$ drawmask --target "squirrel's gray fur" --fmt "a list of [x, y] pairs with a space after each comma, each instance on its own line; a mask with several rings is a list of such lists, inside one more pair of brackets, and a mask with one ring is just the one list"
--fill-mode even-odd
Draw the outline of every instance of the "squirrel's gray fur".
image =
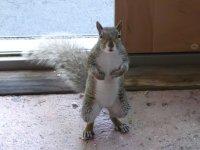
[[55, 68], [57, 72], [65, 81], [69, 85], [74, 89], [79, 92], [85, 91], [81, 115], [84, 121], [88, 123], [83, 133], [83, 139], [90, 139], [94, 136], [93, 127], [94, 121], [100, 112], [103, 107], [107, 108], [109, 112], [111, 119], [115, 126], [120, 132], [124, 133], [128, 132], [129, 129], [127, 125], [121, 122], [118, 118], [125, 117], [128, 113], [130, 107], [129, 103], [124, 86], [124, 74], [128, 71], [129, 65], [129, 61], [127, 52], [121, 41], [121, 23], [114, 27], [106, 27], [104, 29], [98, 21], [96, 25], [99, 32], [99, 39], [90, 52], [83, 51], [80, 47], [66, 43], [57, 44], [55, 43], [50, 44], [44, 47], [38, 51], [33, 51], [27, 56], [38, 63], [42, 63]]

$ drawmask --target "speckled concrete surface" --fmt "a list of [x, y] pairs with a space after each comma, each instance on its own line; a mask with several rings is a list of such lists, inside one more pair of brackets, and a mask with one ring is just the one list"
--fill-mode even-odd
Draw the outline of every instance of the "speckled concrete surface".
[[[133, 110], [124, 121], [129, 123], [131, 127], [130, 133], [123, 135], [116, 131], [115, 131], [111, 122], [108, 117], [107, 111], [103, 110], [101, 114], [97, 119], [95, 125], [95, 137], [93, 140], [86, 142], [81, 139], [82, 134], [85, 124], [80, 117], [81, 100], [79, 94], [73, 95], [50, 95], [28, 96], [8, 96], [0, 97], [0, 150], [85, 150], [104, 150], [111, 149], [120, 150], [124, 149], [129, 150], [200, 150], [200, 90], [186, 90], [184, 91], [162, 91], [140, 92], [133, 92], [129, 93]], [[77, 103], [78, 107], [75, 107]]]

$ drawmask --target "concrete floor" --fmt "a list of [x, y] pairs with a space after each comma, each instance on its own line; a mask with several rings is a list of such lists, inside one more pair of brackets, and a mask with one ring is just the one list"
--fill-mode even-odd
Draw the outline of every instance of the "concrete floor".
[[[97, 119], [95, 125], [95, 137], [93, 140], [86, 142], [81, 139], [82, 134], [85, 124], [80, 117], [81, 100], [79, 94], [73, 95], [50, 95], [28, 96], [8, 96], [0, 97], [0, 150], [97, 150], [106, 150], [110, 149], [121, 150], [121, 149], [128, 150], [200, 150], [200, 90], [185, 90], [183, 91], [160, 91], [138, 92], [130, 92], [129, 95], [133, 109], [132, 111], [124, 121], [129, 123], [131, 127], [131, 131], [127, 134], [123, 135], [116, 131], [115, 131], [111, 122], [108, 118], [108, 114], [106, 110], [103, 110], [101, 114]], [[79, 107], [73, 107], [77, 105]]]

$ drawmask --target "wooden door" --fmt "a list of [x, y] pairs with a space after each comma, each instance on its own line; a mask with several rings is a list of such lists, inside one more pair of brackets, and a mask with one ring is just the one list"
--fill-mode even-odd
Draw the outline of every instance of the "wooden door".
[[116, 22], [122, 19], [123, 23], [122, 34], [123, 41], [130, 53], [149, 53], [172, 52], [193, 52], [200, 51], [200, 0], [116, 0], [116, 12]]

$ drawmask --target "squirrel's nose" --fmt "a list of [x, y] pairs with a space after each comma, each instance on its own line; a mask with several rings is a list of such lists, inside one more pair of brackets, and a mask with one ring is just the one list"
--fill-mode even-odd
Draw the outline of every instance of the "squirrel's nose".
[[110, 48], [109, 51], [112, 52], [113, 50], [114, 49]]
[[115, 47], [114, 46], [113, 42], [111, 41], [108, 42], [108, 47], [111, 48]]

